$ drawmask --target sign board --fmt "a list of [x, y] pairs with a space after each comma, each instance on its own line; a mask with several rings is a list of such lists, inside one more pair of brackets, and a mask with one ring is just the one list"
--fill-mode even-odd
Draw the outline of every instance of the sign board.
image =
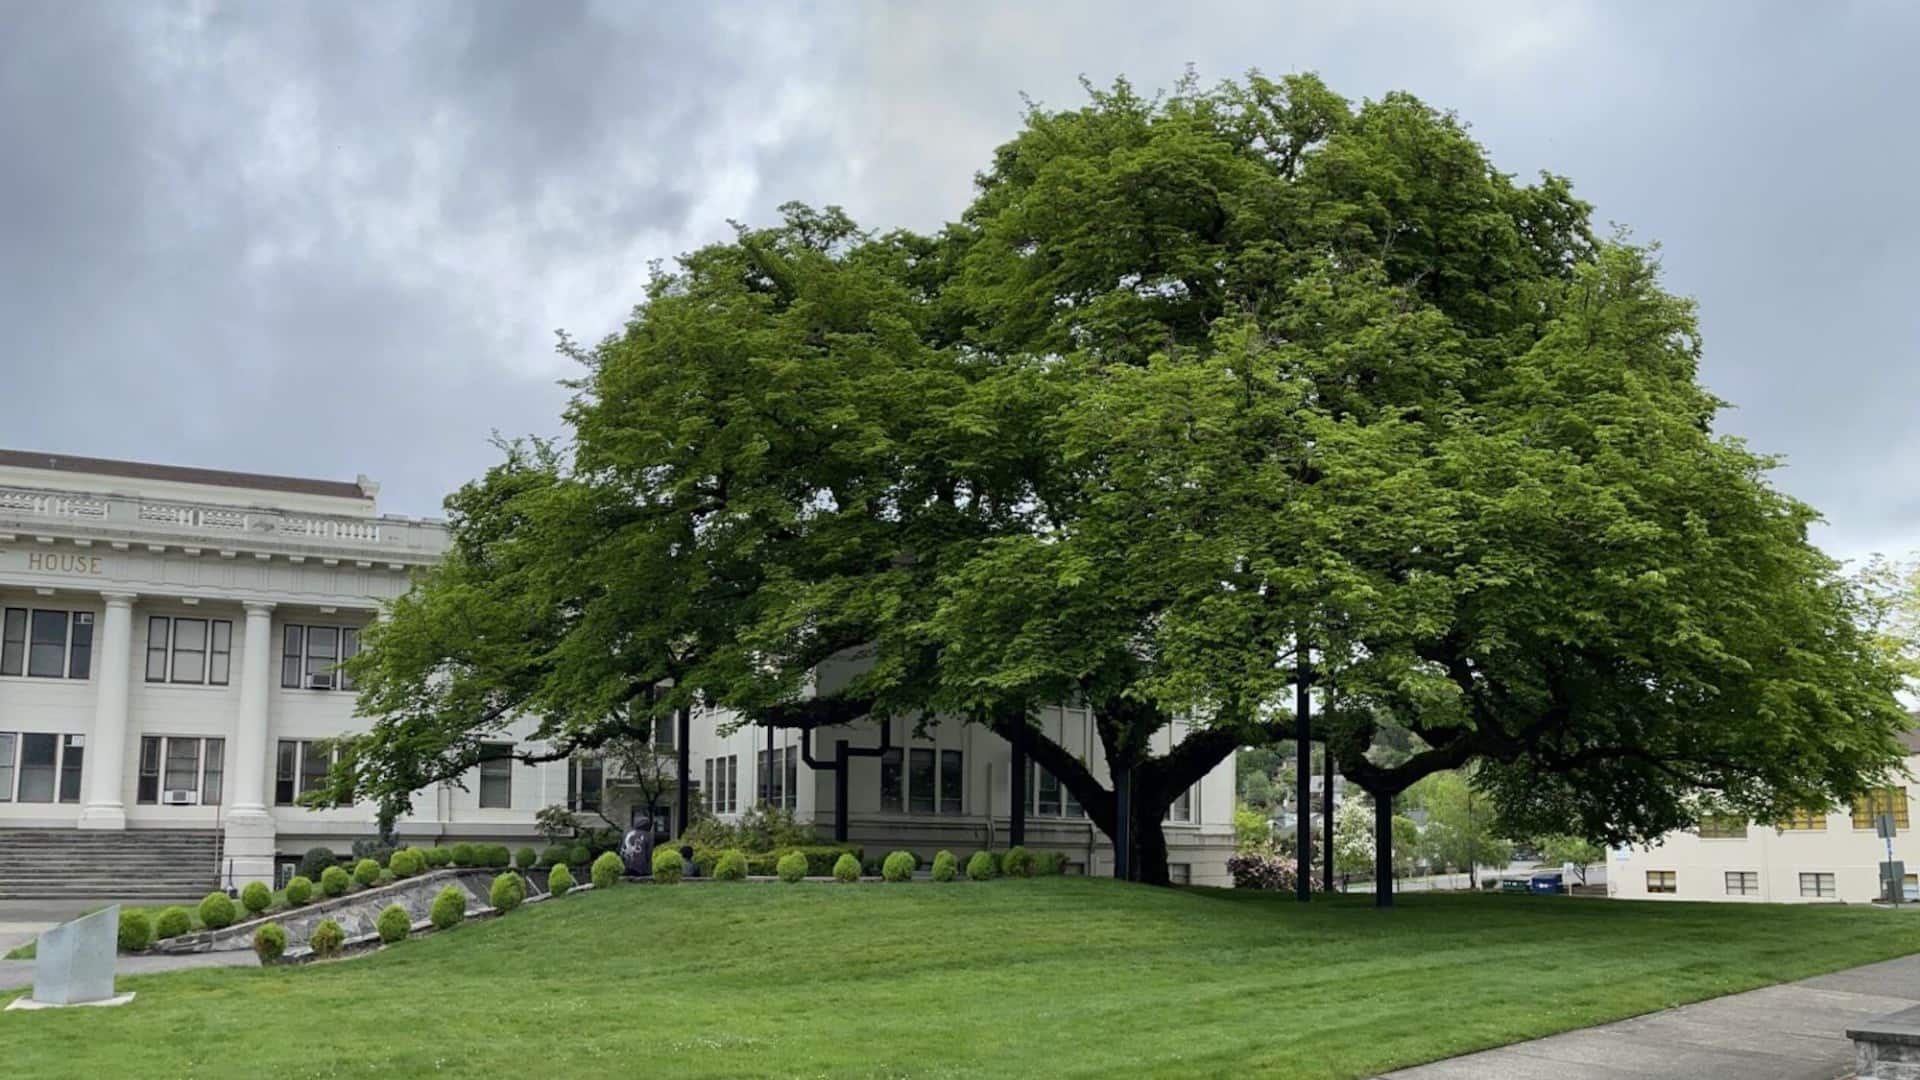
[[1884, 839], [1893, 839], [1897, 834], [1894, 817], [1891, 813], [1879, 813], [1875, 818], [1877, 837]]

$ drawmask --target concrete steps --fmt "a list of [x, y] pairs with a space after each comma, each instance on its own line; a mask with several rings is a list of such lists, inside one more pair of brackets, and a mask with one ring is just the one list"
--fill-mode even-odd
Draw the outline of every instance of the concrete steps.
[[0, 899], [35, 899], [110, 898], [132, 900], [172, 900], [203, 896], [217, 886], [220, 837], [216, 830], [153, 830], [101, 831], [53, 828], [49, 829], [0, 829]]

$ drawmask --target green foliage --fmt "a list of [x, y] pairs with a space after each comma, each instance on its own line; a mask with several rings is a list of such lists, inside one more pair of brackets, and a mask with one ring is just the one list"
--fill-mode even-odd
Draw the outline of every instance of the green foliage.
[[726, 881], [735, 881], [744, 880], [748, 872], [747, 854], [738, 850], [729, 850], [721, 853], [713, 868], [712, 877], [717, 880]]
[[936, 882], [952, 882], [957, 876], [957, 859], [951, 851], [943, 849], [937, 852], [932, 862], [931, 871], [932, 880]]
[[224, 892], [216, 891], [207, 895], [200, 903], [198, 909], [199, 918], [202, 925], [210, 930], [222, 929], [233, 924], [237, 916], [236, 908], [232, 900]]
[[404, 906], [394, 902], [383, 909], [376, 920], [376, 929], [382, 942], [390, 944], [406, 939], [411, 930], [412, 921], [410, 913]]
[[353, 871], [353, 878], [361, 887], [372, 887], [378, 880], [383, 868], [373, 858], [363, 858], [356, 865]]
[[796, 851], [790, 851], [780, 856], [776, 867], [778, 876], [785, 883], [796, 883], [808, 876], [809, 866], [805, 855]]
[[856, 882], [861, 875], [861, 865], [858, 859], [850, 853], [841, 855], [835, 863], [832, 869], [832, 875], [837, 882], [844, 883]]
[[519, 874], [509, 871], [495, 876], [489, 891], [489, 904], [503, 913], [510, 912], [522, 904], [526, 897], [526, 882]]
[[917, 867], [917, 857], [906, 851], [895, 851], [886, 856], [882, 868], [882, 878], [888, 882], [903, 882], [910, 881]]
[[1588, 867], [1606, 860], [1606, 848], [1580, 837], [1563, 834], [1552, 834], [1538, 838], [1534, 842], [1544, 863], [1558, 865], [1571, 864], [1579, 881], [1585, 884]]
[[417, 848], [408, 847], [395, 851], [389, 858], [387, 868], [397, 878], [404, 878], [416, 875], [424, 871], [427, 865], [425, 852]]
[[317, 880], [328, 867], [337, 865], [338, 861], [332, 850], [325, 847], [314, 847], [307, 850], [303, 855], [298, 868], [298, 874], [311, 880]]
[[427, 850], [426, 854], [428, 865], [435, 868], [453, 865], [453, 854], [450, 848], [442, 846], [436, 846]]
[[567, 864], [563, 863], [558, 863], [551, 868], [548, 878], [548, 884], [549, 892], [555, 896], [561, 896], [575, 887], [575, 881]]
[[240, 892], [241, 905], [251, 915], [257, 915], [267, 910], [273, 902], [272, 890], [263, 882], [253, 881], [244, 886]]
[[571, 846], [566, 844], [555, 844], [547, 847], [540, 855], [538, 865], [545, 866], [550, 866], [567, 862], [571, 854]]
[[1005, 876], [1029, 878], [1034, 876], [1035, 859], [1024, 846], [1013, 846], [1005, 853], [1001, 862], [1001, 869]]
[[1242, 852], [1264, 850], [1272, 845], [1272, 823], [1266, 812], [1244, 802], [1236, 804], [1234, 815], [1234, 827], [1236, 850]]
[[157, 940], [163, 940], [183, 935], [191, 930], [191, 914], [186, 908], [179, 906], [171, 906], [162, 910], [155, 919], [153, 936]]
[[474, 844], [467, 842], [460, 842], [452, 846], [451, 853], [453, 864], [459, 867], [472, 868], [481, 865], [479, 848]]
[[320, 882], [322, 893], [328, 897], [337, 897], [345, 894], [352, 879], [345, 869], [337, 865], [326, 867], [321, 875]]
[[252, 939], [252, 947], [262, 964], [276, 962], [285, 952], [288, 940], [285, 929], [277, 923], [265, 923], [257, 928]]
[[1069, 859], [1065, 853], [1056, 851], [1035, 852], [1033, 872], [1034, 876], [1064, 876]]
[[591, 856], [589, 845], [577, 843], [568, 848], [567, 862], [573, 865], [585, 865], [589, 863]]
[[1471, 865], [1505, 867], [1512, 857], [1513, 843], [1500, 834], [1496, 811], [1483, 794], [1476, 797], [1469, 777], [1457, 770], [1429, 775], [1404, 793], [1405, 806], [1426, 810], [1426, 822], [1420, 829], [1420, 854], [1434, 870], [1465, 870]]
[[523, 846], [515, 852], [515, 864], [517, 868], [524, 870], [535, 868], [539, 856], [531, 846]]
[[676, 850], [666, 847], [655, 848], [652, 857], [652, 878], [658, 884], [677, 884], [681, 879], [683, 871], [682, 858]]
[[625, 872], [625, 863], [616, 852], [608, 851], [598, 856], [592, 864], [590, 872], [592, 882], [597, 889], [603, 890], [611, 888], [622, 880]]
[[321, 921], [310, 934], [309, 945], [314, 956], [324, 959], [337, 955], [344, 946], [346, 936], [343, 929], [337, 921], [330, 918]]
[[284, 891], [284, 895], [287, 903], [290, 907], [297, 907], [305, 905], [312, 899], [313, 889], [313, 882], [304, 876], [296, 875], [290, 879]]
[[449, 929], [461, 922], [465, 917], [468, 895], [461, 887], [450, 885], [440, 890], [436, 895], [430, 907], [429, 918], [432, 926], [439, 930]]
[[983, 850], [974, 852], [966, 864], [966, 874], [969, 879], [976, 881], [987, 881], [998, 875], [998, 861], [992, 852]]
[[118, 926], [118, 948], [124, 952], [135, 952], [145, 950], [153, 940], [154, 930], [153, 920], [143, 909], [123, 907], [120, 912]]

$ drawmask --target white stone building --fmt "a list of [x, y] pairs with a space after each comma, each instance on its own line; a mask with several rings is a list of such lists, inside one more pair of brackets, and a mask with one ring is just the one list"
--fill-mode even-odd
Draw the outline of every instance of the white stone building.
[[[368, 805], [309, 811], [296, 801], [327, 769], [319, 741], [355, 730], [353, 694], [333, 665], [356, 650], [361, 629], [447, 548], [443, 523], [377, 513], [377, 484], [291, 478], [0, 450], [0, 897], [100, 891], [141, 896], [128, 878], [166, 873], [152, 891], [188, 896], [205, 887], [281, 877], [308, 847], [323, 845], [343, 854], [376, 828]], [[946, 724], [921, 740], [896, 721], [894, 756], [854, 758], [849, 767], [848, 837], [871, 848], [1006, 847], [1011, 752], [1003, 740], [977, 727]], [[397, 829], [403, 842], [535, 844], [535, 812], [552, 804], [597, 805], [603, 770], [588, 760], [533, 766], [504, 762], [421, 792]], [[765, 799], [831, 831], [834, 776], [802, 762], [796, 732], [776, 731], [769, 759], [765, 728], [719, 735], [721, 715], [696, 716], [689, 741], [691, 796], [726, 819]], [[1198, 783], [1167, 824], [1176, 878], [1222, 884], [1232, 843], [1233, 768], [1231, 758]], [[1030, 786], [1029, 846], [1061, 850], [1087, 873], [1110, 873], [1110, 847], [1058, 785], [1036, 768]], [[1056, 707], [1041, 722], [1105, 777], [1086, 710]], [[47, 830], [70, 831], [52, 865], [8, 858]], [[815, 731], [815, 760], [831, 759], [835, 739], [871, 746], [874, 727]], [[632, 812], [615, 785], [603, 808], [624, 825]], [[668, 797], [663, 834], [679, 831]]]
[[[1920, 900], [1920, 837], [1911, 830], [1913, 797], [1903, 784], [1882, 789], [1874, 798], [1825, 813], [1802, 813], [1783, 823], [1762, 823], [1725, 819], [1704, 821], [1698, 829], [1671, 833], [1649, 847], [1616, 849], [1609, 855], [1608, 895], [1619, 898], [1804, 903], [1870, 903], [1883, 896], [1879, 864], [1888, 859], [1889, 841], [1876, 832], [1876, 816], [1890, 814], [1897, 834], [1891, 840], [1892, 859], [1905, 862], [1904, 900]], [[1906, 773], [1920, 777], [1920, 737], [1907, 736]]]

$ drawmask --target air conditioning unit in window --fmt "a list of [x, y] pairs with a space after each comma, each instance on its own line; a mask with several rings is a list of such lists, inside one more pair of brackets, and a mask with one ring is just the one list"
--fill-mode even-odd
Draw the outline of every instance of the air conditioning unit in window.
[[312, 673], [307, 676], [307, 688], [314, 689], [333, 689], [333, 673]]
[[163, 803], [167, 805], [192, 805], [196, 802], [194, 790], [189, 789], [169, 789], [163, 793]]

